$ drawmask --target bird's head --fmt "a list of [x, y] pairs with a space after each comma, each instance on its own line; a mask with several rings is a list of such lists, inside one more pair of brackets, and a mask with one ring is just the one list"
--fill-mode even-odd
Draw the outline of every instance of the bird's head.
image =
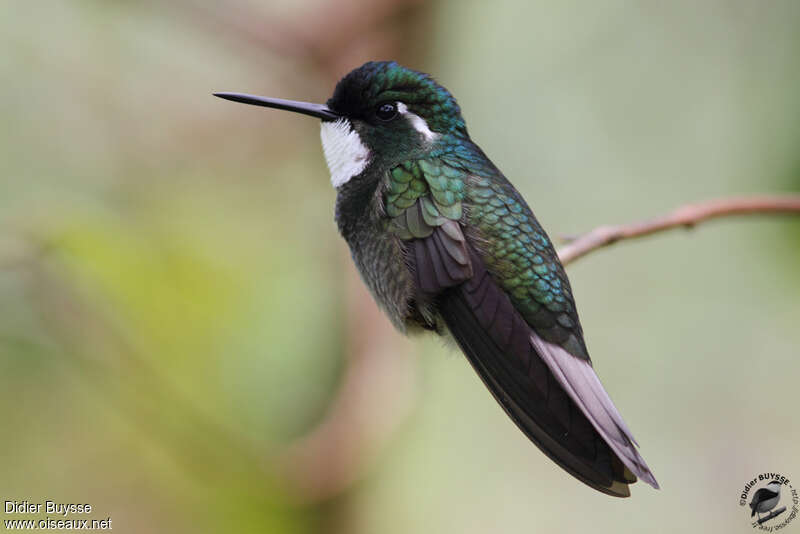
[[779, 493], [782, 486], [781, 482], [777, 480], [773, 480], [768, 483], [766, 487], [770, 490]]
[[325, 105], [260, 97], [237, 93], [215, 93], [219, 97], [240, 102], [293, 111], [320, 118], [322, 122], [321, 138], [333, 185], [338, 188], [361, 174], [370, 165], [386, 169], [398, 163], [434, 150], [443, 143], [467, 138], [466, 126], [457, 103], [453, 96], [428, 75], [402, 66], [394, 62], [367, 62], [352, 71], [339, 81], [332, 96]]

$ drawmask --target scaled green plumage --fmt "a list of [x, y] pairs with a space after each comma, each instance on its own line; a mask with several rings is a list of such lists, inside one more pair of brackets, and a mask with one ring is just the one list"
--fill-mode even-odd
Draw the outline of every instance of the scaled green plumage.
[[573, 355], [588, 359], [568, 280], [549, 239], [519, 194], [502, 176], [488, 177], [468, 172], [469, 161], [459, 161], [457, 152], [441, 156], [406, 161], [390, 170], [384, 196], [385, 210], [390, 219], [388, 230], [403, 240], [426, 237], [446, 220], [461, 221], [463, 216], [465, 225], [481, 245], [484, 260], [491, 275], [508, 294], [515, 306], [543, 338], [564, 348]]

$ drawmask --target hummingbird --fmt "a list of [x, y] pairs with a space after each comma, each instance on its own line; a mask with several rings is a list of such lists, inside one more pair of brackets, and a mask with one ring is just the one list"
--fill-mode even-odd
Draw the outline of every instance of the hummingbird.
[[340, 80], [326, 105], [235, 93], [213, 93], [218, 97], [236, 102], [291, 111], [320, 119], [322, 148], [336, 193], [335, 222], [370, 293], [398, 330], [404, 333], [429, 332], [453, 339], [499, 404], [521, 431], [560, 467], [589, 486], [611, 496], [629, 497], [629, 485], [639, 478], [657, 489], [659, 485], [637, 449], [638, 444], [599, 380], [589, 356], [568, 278], [550, 239], [519, 192], [470, 138], [461, 110], [452, 94], [429, 75], [389, 61], [374, 61], [356, 68]]

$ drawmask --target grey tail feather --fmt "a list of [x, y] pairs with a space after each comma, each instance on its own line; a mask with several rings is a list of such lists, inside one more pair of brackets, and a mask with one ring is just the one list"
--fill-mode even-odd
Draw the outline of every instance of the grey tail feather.
[[561, 385], [606, 442], [633, 474], [658, 490], [659, 485], [646, 463], [636, 448], [636, 441], [620, 414], [600, 382], [589, 361], [574, 356], [561, 347], [548, 342], [533, 333], [530, 340], [540, 356]]

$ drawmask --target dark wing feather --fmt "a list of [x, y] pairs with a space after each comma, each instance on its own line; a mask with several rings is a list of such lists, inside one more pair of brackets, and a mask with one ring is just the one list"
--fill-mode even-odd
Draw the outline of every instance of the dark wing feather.
[[765, 487], [757, 490], [754, 494], [749, 505], [753, 511], [751, 517], [755, 514], [757, 506], [762, 502], [775, 497], [775, 496], [779, 495], [779, 492], [775, 492]]
[[408, 258], [416, 277], [417, 286], [425, 295], [437, 295], [444, 289], [460, 284], [472, 277], [473, 273], [465, 240], [458, 224], [454, 221], [446, 220], [439, 226], [430, 229], [430, 235], [423, 239], [413, 239], [409, 244], [410, 253]]
[[[428, 238], [411, 240], [409, 258], [423, 292], [438, 299], [439, 311], [448, 329], [493, 395], [520, 429], [549, 457], [578, 479], [599, 491], [615, 496], [629, 496], [628, 484], [636, 480], [635, 474], [656, 487], [655, 480], [633, 445], [630, 433], [597, 379], [588, 361], [571, 356], [562, 349], [539, 338], [514, 307], [506, 293], [495, 283], [477, 254], [460, 234], [460, 227], [451, 221], [447, 230], [437, 227]], [[465, 264], [459, 254], [464, 254], [469, 261]]]

